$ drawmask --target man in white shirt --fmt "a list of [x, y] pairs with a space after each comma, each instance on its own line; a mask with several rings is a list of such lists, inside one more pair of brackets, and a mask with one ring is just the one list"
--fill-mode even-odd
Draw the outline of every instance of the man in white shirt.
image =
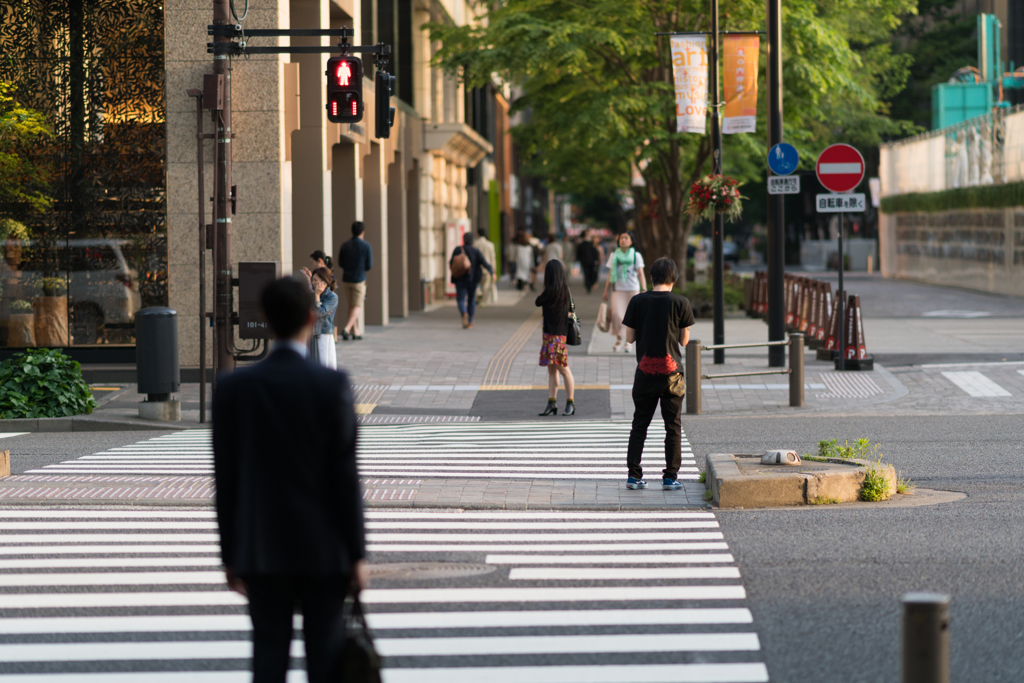
[[[489, 303], [496, 303], [498, 299], [497, 286], [497, 275], [484, 271], [481, 283], [481, 290], [478, 296], [479, 303], [482, 305]], [[482, 254], [486, 262], [493, 265], [497, 266], [496, 255], [496, 250], [494, 245], [487, 237], [486, 229], [480, 228], [478, 232], [478, 236], [473, 244]]]

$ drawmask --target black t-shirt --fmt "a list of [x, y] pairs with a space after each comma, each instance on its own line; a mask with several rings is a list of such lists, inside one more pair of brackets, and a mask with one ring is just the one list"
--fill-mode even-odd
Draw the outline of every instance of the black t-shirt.
[[568, 298], [560, 301], [551, 290], [545, 288], [535, 301], [536, 306], [543, 307], [543, 333], [551, 335], [564, 336], [568, 335], [569, 313], [570, 308]]
[[637, 360], [641, 371], [649, 375], [668, 375], [683, 371], [683, 362], [680, 352], [679, 339], [683, 329], [693, 325], [695, 321], [689, 301], [683, 296], [670, 292], [649, 291], [635, 296], [630, 300], [622, 324], [635, 330], [636, 340], [635, 344]]

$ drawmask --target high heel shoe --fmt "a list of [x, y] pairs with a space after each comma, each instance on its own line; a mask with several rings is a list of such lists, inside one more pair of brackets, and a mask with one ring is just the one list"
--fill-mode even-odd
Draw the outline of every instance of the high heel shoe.
[[555, 400], [549, 400], [546, 409], [538, 416], [556, 415], [558, 414], [557, 403]]
[[561, 415], [565, 416], [575, 415], [575, 404], [573, 400], [569, 399], [566, 404], [565, 410]]

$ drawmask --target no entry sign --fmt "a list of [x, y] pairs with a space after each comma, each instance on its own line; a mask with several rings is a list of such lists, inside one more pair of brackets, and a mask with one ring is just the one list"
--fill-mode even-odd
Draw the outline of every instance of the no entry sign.
[[860, 184], [864, 176], [865, 167], [863, 157], [857, 149], [844, 143], [838, 143], [830, 146], [823, 151], [818, 158], [816, 165], [816, 174], [821, 185], [831, 192], [840, 193], [850, 192]]

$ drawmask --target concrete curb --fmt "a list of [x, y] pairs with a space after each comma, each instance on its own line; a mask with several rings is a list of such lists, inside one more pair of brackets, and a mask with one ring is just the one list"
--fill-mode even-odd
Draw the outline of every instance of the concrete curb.
[[[778, 467], [778, 471], [770, 474], [745, 474], [741, 472], [734, 454], [708, 454], [706, 482], [713, 494], [713, 501], [721, 508], [757, 508], [783, 506], [803, 506], [818, 498], [834, 499], [841, 503], [857, 501], [866, 475], [867, 467], [873, 463], [861, 460], [846, 461], [829, 458], [828, 463], [844, 466], [836, 470], [821, 472], [801, 471], [801, 467]], [[896, 486], [896, 471], [891, 465], [884, 465], [883, 470], [893, 492]]]
[[96, 432], [185, 430], [205, 427], [183, 425], [179, 423], [125, 419], [113, 420], [95, 416], [70, 416], [72, 417], [0, 419], [0, 431], [40, 433], [71, 432]]

